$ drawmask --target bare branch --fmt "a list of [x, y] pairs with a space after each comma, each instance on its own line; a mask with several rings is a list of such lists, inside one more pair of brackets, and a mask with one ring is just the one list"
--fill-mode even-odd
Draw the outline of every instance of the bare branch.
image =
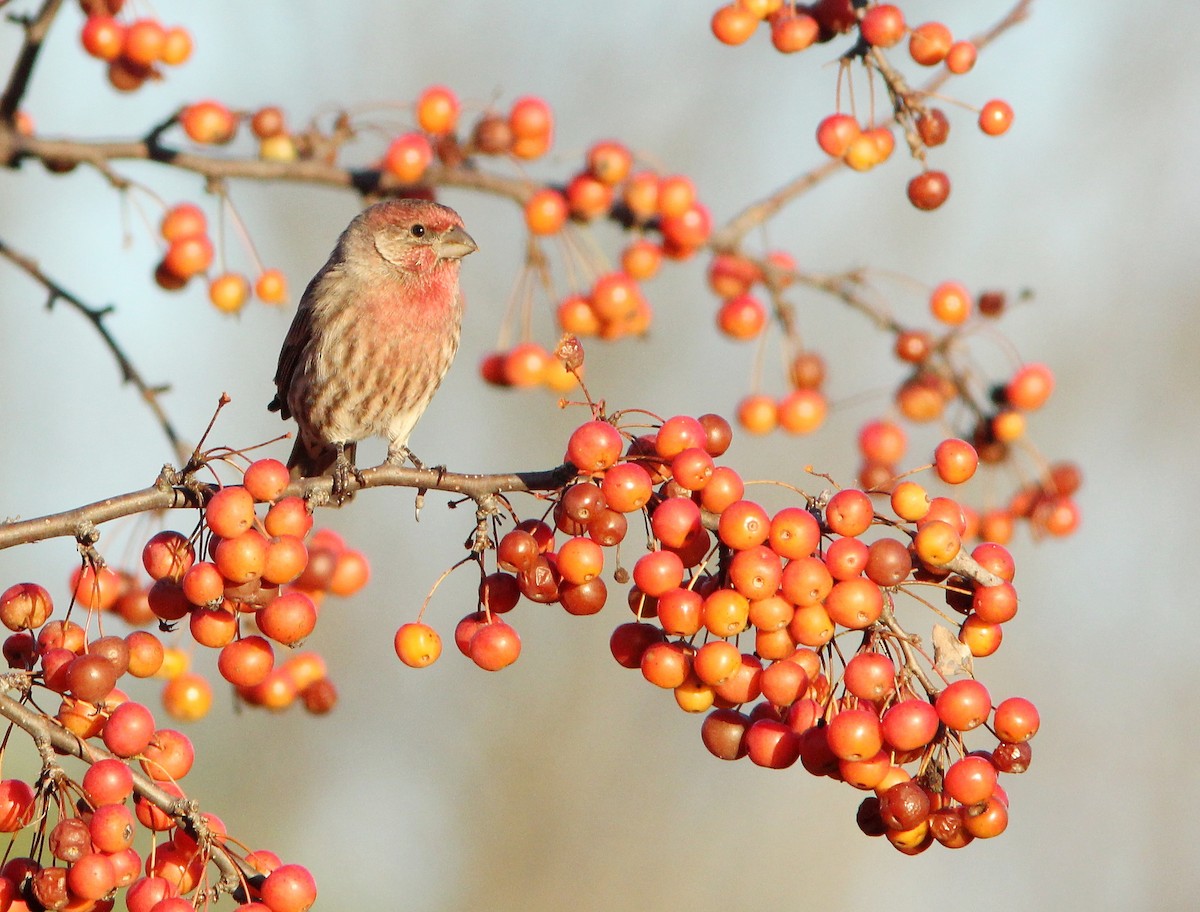
[[[121, 187], [127, 182], [110, 168], [110, 163], [118, 161], [151, 161], [200, 175], [208, 181], [235, 179], [292, 182], [355, 189], [364, 194], [395, 195], [407, 187], [385, 172], [374, 169], [345, 168], [316, 159], [305, 159], [289, 162], [207, 155], [177, 149], [160, 143], [159, 134], [164, 125], [158, 125], [145, 139], [113, 142], [47, 138], [15, 135], [10, 138], [13, 159], [32, 158], [60, 167], [87, 165], [97, 169], [115, 186]], [[476, 190], [508, 198], [523, 204], [535, 188], [527, 179], [488, 173], [467, 165], [452, 167], [432, 165], [423, 180], [426, 185]]]
[[168, 388], [162, 385], [151, 385], [146, 381], [107, 326], [106, 317], [113, 311], [112, 307], [97, 308], [89, 305], [45, 274], [34, 259], [15, 250], [0, 239], [0, 255], [21, 269], [49, 293], [49, 307], [61, 300], [85, 316], [94, 327], [115, 359], [122, 375], [123, 382], [133, 384], [150, 409], [171, 445], [177, 459], [186, 460], [189, 450], [168, 417], [160, 401], [160, 395]]
[[12, 122], [25, 92], [35, 64], [48, 31], [62, 4], [62, 0], [46, 0], [41, 10], [25, 23], [25, 40], [10, 75], [9, 80], [4, 92], [0, 97], [0, 122], [7, 123]]

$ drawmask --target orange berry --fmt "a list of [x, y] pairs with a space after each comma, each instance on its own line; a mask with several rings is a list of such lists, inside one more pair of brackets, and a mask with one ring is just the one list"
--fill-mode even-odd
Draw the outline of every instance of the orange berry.
[[160, 225], [160, 235], [170, 243], [184, 238], [205, 235], [207, 228], [206, 218], [202, 210], [194, 204], [188, 203], [181, 203], [170, 208], [164, 213]]
[[925, 489], [918, 483], [911, 481], [903, 481], [896, 485], [891, 494], [890, 499], [892, 508], [898, 517], [904, 520], [915, 522], [923, 518], [930, 509], [930, 499]]
[[740, 3], [734, 2], [718, 8], [711, 19], [711, 28], [714, 35], [720, 42], [733, 46], [743, 44], [751, 37], [761, 20], [751, 12], [743, 8]]
[[208, 292], [211, 303], [219, 310], [225, 313], [235, 313], [243, 307], [250, 294], [250, 288], [249, 281], [239, 273], [225, 273], [215, 278], [210, 282]]
[[265, 270], [260, 274], [255, 283], [255, 294], [263, 302], [269, 304], [282, 304], [286, 299], [287, 289], [285, 277], [279, 269], [270, 268]]
[[125, 26], [110, 16], [89, 16], [84, 25], [80, 36], [81, 44], [90, 56], [107, 61], [113, 61], [121, 54], [125, 38]]
[[508, 121], [513, 135], [516, 139], [538, 139], [544, 137], [549, 138], [552, 133], [554, 120], [552, 110], [544, 100], [534, 96], [526, 96], [516, 100], [510, 110]]
[[583, 220], [592, 220], [608, 214], [613, 198], [613, 191], [611, 186], [602, 182], [589, 173], [581, 172], [573, 177], [566, 187], [565, 196], [571, 216]]
[[826, 117], [818, 124], [817, 133], [817, 142], [821, 149], [833, 158], [840, 158], [846, 155], [852, 141], [861, 134], [861, 129], [857, 121], [852, 116], [845, 114], [833, 114]]
[[591, 305], [589, 299], [583, 295], [577, 294], [572, 294], [563, 299], [558, 305], [556, 312], [556, 317], [560, 327], [564, 332], [579, 336], [593, 336], [599, 333], [602, 324]]
[[420, 181], [433, 158], [433, 150], [427, 137], [423, 134], [414, 132], [401, 135], [392, 141], [385, 153], [383, 161], [383, 169], [404, 184], [413, 184]]
[[979, 457], [974, 447], [968, 442], [955, 438], [949, 438], [936, 445], [934, 456], [935, 468], [940, 479], [949, 484], [960, 484], [972, 477], [978, 467]]
[[789, 433], [800, 434], [810, 433], [818, 429], [824, 422], [827, 411], [827, 404], [824, 395], [815, 389], [798, 389], [793, 391], [778, 402], [778, 418], [780, 426]]
[[527, 201], [524, 208], [524, 215], [527, 226], [532, 234], [542, 236], [556, 233], [562, 228], [569, 214], [569, 209], [567, 201], [563, 194], [553, 188], [545, 188], [534, 193]]
[[197, 235], [171, 242], [163, 258], [162, 265], [166, 271], [183, 279], [188, 279], [207, 270], [212, 263], [214, 255], [212, 243], [206, 236]]
[[213, 702], [212, 686], [202, 674], [187, 672], [167, 682], [164, 686], [161, 697], [164, 709], [175, 719], [186, 722], [196, 721], [206, 716]]
[[1005, 400], [1012, 406], [1023, 411], [1033, 411], [1042, 407], [1054, 390], [1054, 375], [1046, 365], [1039, 363], [1029, 363], [1020, 368], [1005, 387]]
[[633, 241], [622, 250], [620, 261], [622, 270], [631, 277], [638, 280], [647, 280], [653, 277], [658, 271], [662, 261], [663, 255], [661, 246], [645, 238]]
[[717, 312], [717, 325], [722, 332], [731, 338], [739, 340], [748, 340], [757, 337], [763, 330], [767, 322], [767, 311], [763, 304], [755, 297], [749, 294], [740, 294], [724, 301]]
[[505, 381], [508, 385], [520, 388], [527, 388], [541, 385], [544, 381], [552, 356], [541, 345], [531, 342], [523, 342], [515, 345], [504, 358], [503, 373]]
[[638, 221], [645, 221], [654, 217], [658, 210], [659, 178], [651, 171], [642, 171], [633, 175], [627, 180], [623, 193], [623, 201]]
[[807, 49], [817, 41], [821, 33], [820, 25], [814, 17], [799, 9], [787, 9], [779, 12], [770, 17], [771, 37], [772, 43], [776, 50], [782, 53], [793, 53]]
[[953, 43], [949, 49], [944, 61], [946, 68], [952, 73], [960, 75], [972, 70], [977, 58], [977, 48], [971, 41], [962, 40]]
[[429, 666], [440, 657], [442, 650], [441, 638], [433, 627], [423, 623], [406, 623], [397, 630], [394, 639], [394, 647], [397, 655], [404, 664], [414, 668], [423, 668]]
[[901, 41], [906, 31], [906, 25], [902, 11], [893, 4], [880, 4], [867, 10], [860, 22], [860, 29], [862, 37], [867, 43], [877, 47], [890, 48]]
[[595, 143], [588, 151], [586, 157], [588, 171], [597, 179], [608, 185], [617, 185], [627, 178], [633, 166], [633, 156], [624, 144], [610, 139]]
[[743, 398], [739, 403], [737, 409], [737, 419], [741, 427], [751, 434], [760, 435], [768, 433], [775, 429], [779, 422], [778, 408], [774, 399], [766, 394], [752, 394]]
[[687, 176], [677, 175], [660, 178], [658, 192], [658, 208], [659, 214], [668, 217], [678, 217], [683, 215], [696, 203], [696, 193], [694, 184]]
[[972, 310], [972, 301], [969, 291], [959, 282], [947, 281], [938, 285], [931, 294], [929, 301], [930, 311], [936, 319], [949, 325], [959, 325], [966, 321]]
[[910, 36], [909, 49], [910, 55], [914, 61], [923, 66], [932, 66], [942, 62], [949, 52], [953, 42], [950, 30], [941, 22], [927, 22], [913, 29]]
[[979, 127], [987, 135], [994, 136], [1002, 134], [1008, 130], [1011, 125], [1014, 115], [1012, 107], [1006, 102], [997, 98], [987, 102], [981, 110], [979, 117]]
[[1023, 413], [1014, 409], [1004, 409], [994, 416], [991, 421], [991, 428], [992, 436], [1001, 443], [1010, 443], [1019, 439], [1025, 434], [1026, 420]]
[[425, 89], [418, 98], [415, 107], [417, 121], [422, 130], [434, 135], [441, 135], [453, 132], [457, 124], [461, 106], [455, 93], [445, 86], [435, 85]]
[[179, 114], [179, 121], [185, 132], [193, 141], [205, 144], [224, 144], [232, 140], [236, 132], [238, 120], [226, 106], [216, 101], [206, 100], [185, 107]]
[[677, 259], [685, 258], [707, 241], [712, 231], [712, 217], [707, 207], [698, 202], [693, 204], [680, 215], [668, 215], [664, 214], [660, 222], [664, 245], [664, 253]]
[[921, 560], [933, 567], [941, 567], [953, 560], [961, 550], [961, 537], [949, 523], [942, 520], [930, 520], [919, 528], [913, 542], [914, 549]]
[[176, 26], [166, 30], [160, 56], [160, 60], [165, 64], [172, 66], [180, 65], [190, 58], [193, 48], [193, 43], [190, 33], [182, 27]]
[[139, 19], [130, 24], [125, 31], [122, 53], [125, 59], [134, 64], [148, 67], [159, 61], [165, 44], [166, 32], [158, 21], [151, 19]]

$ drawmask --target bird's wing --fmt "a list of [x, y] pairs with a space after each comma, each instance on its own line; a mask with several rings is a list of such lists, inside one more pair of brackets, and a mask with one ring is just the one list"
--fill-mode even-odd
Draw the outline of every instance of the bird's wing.
[[305, 289], [284, 342], [282, 346], [274, 379], [277, 390], [276, 395], [268, 406], [270, 411], [279, 411], [282, 418], [287, 419], [292, 416], [286, 399], [305, 348], [310, 340], [313, 326], [313, 302], [319, 299], [318, 287], [320, 280], [326, 279], [340, 270], [341, 262], [339, 251], [335, 249], [325, 267], [316, 274]]

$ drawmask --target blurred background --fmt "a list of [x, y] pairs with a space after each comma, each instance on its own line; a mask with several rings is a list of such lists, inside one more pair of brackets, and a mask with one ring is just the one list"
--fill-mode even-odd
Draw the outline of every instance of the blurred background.
[[[999, 653], [977, 666], [994, 697], [1028, 695], [1043, 714], [1031, 772], [1007, 781], [1013, 817], [1002, 838], [908, 859], [855, 828], [856, 793], [824, 780], [714, 760], [700, 744], [699, 721], [608, 656], [608, 632], [626, 617], [619, 597], [591, 619], [525, 604], [513, 616], [525, 643], [520, 662], [499, 675], [482, 673], [452, 649], [424, 673], [396, 662], [390, 639], [459, 550], [472, 520], [433, 494], [416, 524], [411, 491], [379, 491], [319, 517], [371, 556], [374, 577], [363, 595], [328, 603], [311, 644], [327, 656], [342, 702], [330, 717], [235, 711], [220, 689], [212, 714], [187, 729], [200, 754], [186, 785], [243, 840], [313, 869], [325, 908], [711, 909], [820, 902], [906, 911], [957, 901], [976, 909], [1192, 909], [1200, 882], [1200, 791], [1193, 767], [1200, 741], [1190, 706], [1200, 682], [1193, 639], [1195, 599], [1184, 584], [1195, 524], [1200, 260], [1194, 254], [1200, 191], [1196, 170], [1199, 6], [1157, 0], [1095, 8], [1038, 0], [1029, 22], [1006, 36], [945, 90], [971, 105], [1004, 96], [1017, 111], [1013, 129], [999, 141], [979, 134], [970, 111], [951, 109], [952, 141], [932, 154], [955, 188], [938, 214], [917, 213], [903, 195], [915, 167], [901, 152], [870, 174], [839, 174], [774, 220], [760, 239], [823, 272], [865, 266], [918, 279], [1035, 292], [999, 324], [1021, 358], [1051, 363], [1059, 388], [1030, 431], [1047, 457], [1077, 459], [1085, 474], [1082, 530], [1068, 541], [1015, 543], [1022, 608]], [[121, 97], [77, 47], [82, 15], [69, 3], [49, 40], [25, 105], [44, 134], [110, 138], [140, 135], [182, 103], [209, 96], [243, 109], [278, 103], [295, 125], [338, 109], [373, 112], [379, 149], [423, 86], [443, 81], [474, 111], [537, 93], [557, 111], [557, 144], [533, 176], [563, 178], [595, 139], [616, 136], [667, 171], [690, 174], [718, 223], [822, 159], [811, 134], [834, 105], [837, 43], [788, 58], [761, 37], [735, 50], [710, 38], [711, 3], [491, 4], [258, 2], [159, 3], [155, 15], [192, 30], [196, 54], [164, 82]], [[110, 326], [149, 380], [173, 384], [164, 404], [190, 440], [202, 431], [222, 390], [232, 395], [212, 441], [243, 447], [286, 429], [265, 407], [290, 312], [253, 304], [234, 320], [214, 312], [199, 283], [169, 297], [153, 286], [154, 240], [135, 214], [126, 239], [122, 202], [94, 171], [55, 176], [32, 164], [0, 175], [0, 236], [92, 304], [116, 303]], [[87, 323], [65, 307], [46, 312], [43, 293], [7, 263], [0, 263], [0, 516], [38, 516], [148, 485], [173, 454]], [[469, 305], [461, 355], [412, 441], [422, 458], [468, 472], [554, 466], [581, 411], [559, 412], [553, 395], [483, 388], [475, 367], [495, 339], [524, 244], [519, 213], [506, 201], [447, 191], [481, 248], [463, 269]], [[612, 405], [688, 414], [731, 410], [749, 384], [752, 349], [717, 338], [701, 262], [669, 267], [648, 287], [656, 317], [650, 339], [588, 350], [590, 387]], [[835, 414], [814, 438], [738, 438], [725, 460], [750, 477], [776, 477], [817, 489], [801, 468], [809, 463], [852, 482], [856, 425], [887, 410], [897, 372], [886, 339], [827, 299], [797, 294], [806, 342], [827, 356]], [[237, 182], [230, 189], [265, 261], [287, 272], [294, 301], [360, 203], [349, 191]], [[64, 598], [75, 547], [62, 540], [0, 552], [0, 586], [36, 579]], [[963, 36], [991, 24], [1007, 3], [901, 2], [911, 24], [938, 17]], [[459, 573], [439, 589], [428, 616], [446, 638], [473, 603], [471, 578]], [[201, 181], [160, 167], [119, 165], [170, 202], [202, 199]], [[105, 528], [101, 550], [133, 565], [147, 526]], [[920, 293], [884, 282], [901, 316], [924, 313]], [[24, 744], [5, 754], [5, 776], [34, 767]], [[0, 27], [0, 60], [12, 60], [20, 35]], [[1000, 367], [1013, 362], [1005, 343], [979, 340]], [[546, 345], [555, 339], [546, 308], [537, 331]], [[378, 441], [362, 448], [363, 465], [382, 458]], [[768, 388], [782, 390], [782, 374], [769, 359]], [[615, 253], [615, 232], [599, 229], [600, 240]]]

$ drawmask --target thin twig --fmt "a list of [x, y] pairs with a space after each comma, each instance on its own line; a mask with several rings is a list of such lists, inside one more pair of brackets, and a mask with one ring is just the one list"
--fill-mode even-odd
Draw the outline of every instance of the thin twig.
[[172, 448], [176, 458], [186, 460], [189, 451], [161, 405], [160, 396], [168, 388], [162, 385], [151, 385], [145, 379], [108, 328], [106, 317], [113, 312], [112, 306], [101, 308], [91, 306], [44, 273], [34, 259], [15, 250], [0, 239], [0, 255], [14, 264], [45, 289], [49, 295], [48, 306], [52, 307], [58, 301], [63, 301], [78, 311], [93, 325], [114, 357], [121, 372], [123, 382], [132, 384], [151, 410]]
[[914, 638], [898, 622], [891, 607], [886, 604], [879, 618], [895, 637], [904, 656], [904, 666], [909, 672], [921, 685], [927, 694], [932, 696], [939, 692], [941, 688], [937, 687], [920, 664], [913, 649]]

